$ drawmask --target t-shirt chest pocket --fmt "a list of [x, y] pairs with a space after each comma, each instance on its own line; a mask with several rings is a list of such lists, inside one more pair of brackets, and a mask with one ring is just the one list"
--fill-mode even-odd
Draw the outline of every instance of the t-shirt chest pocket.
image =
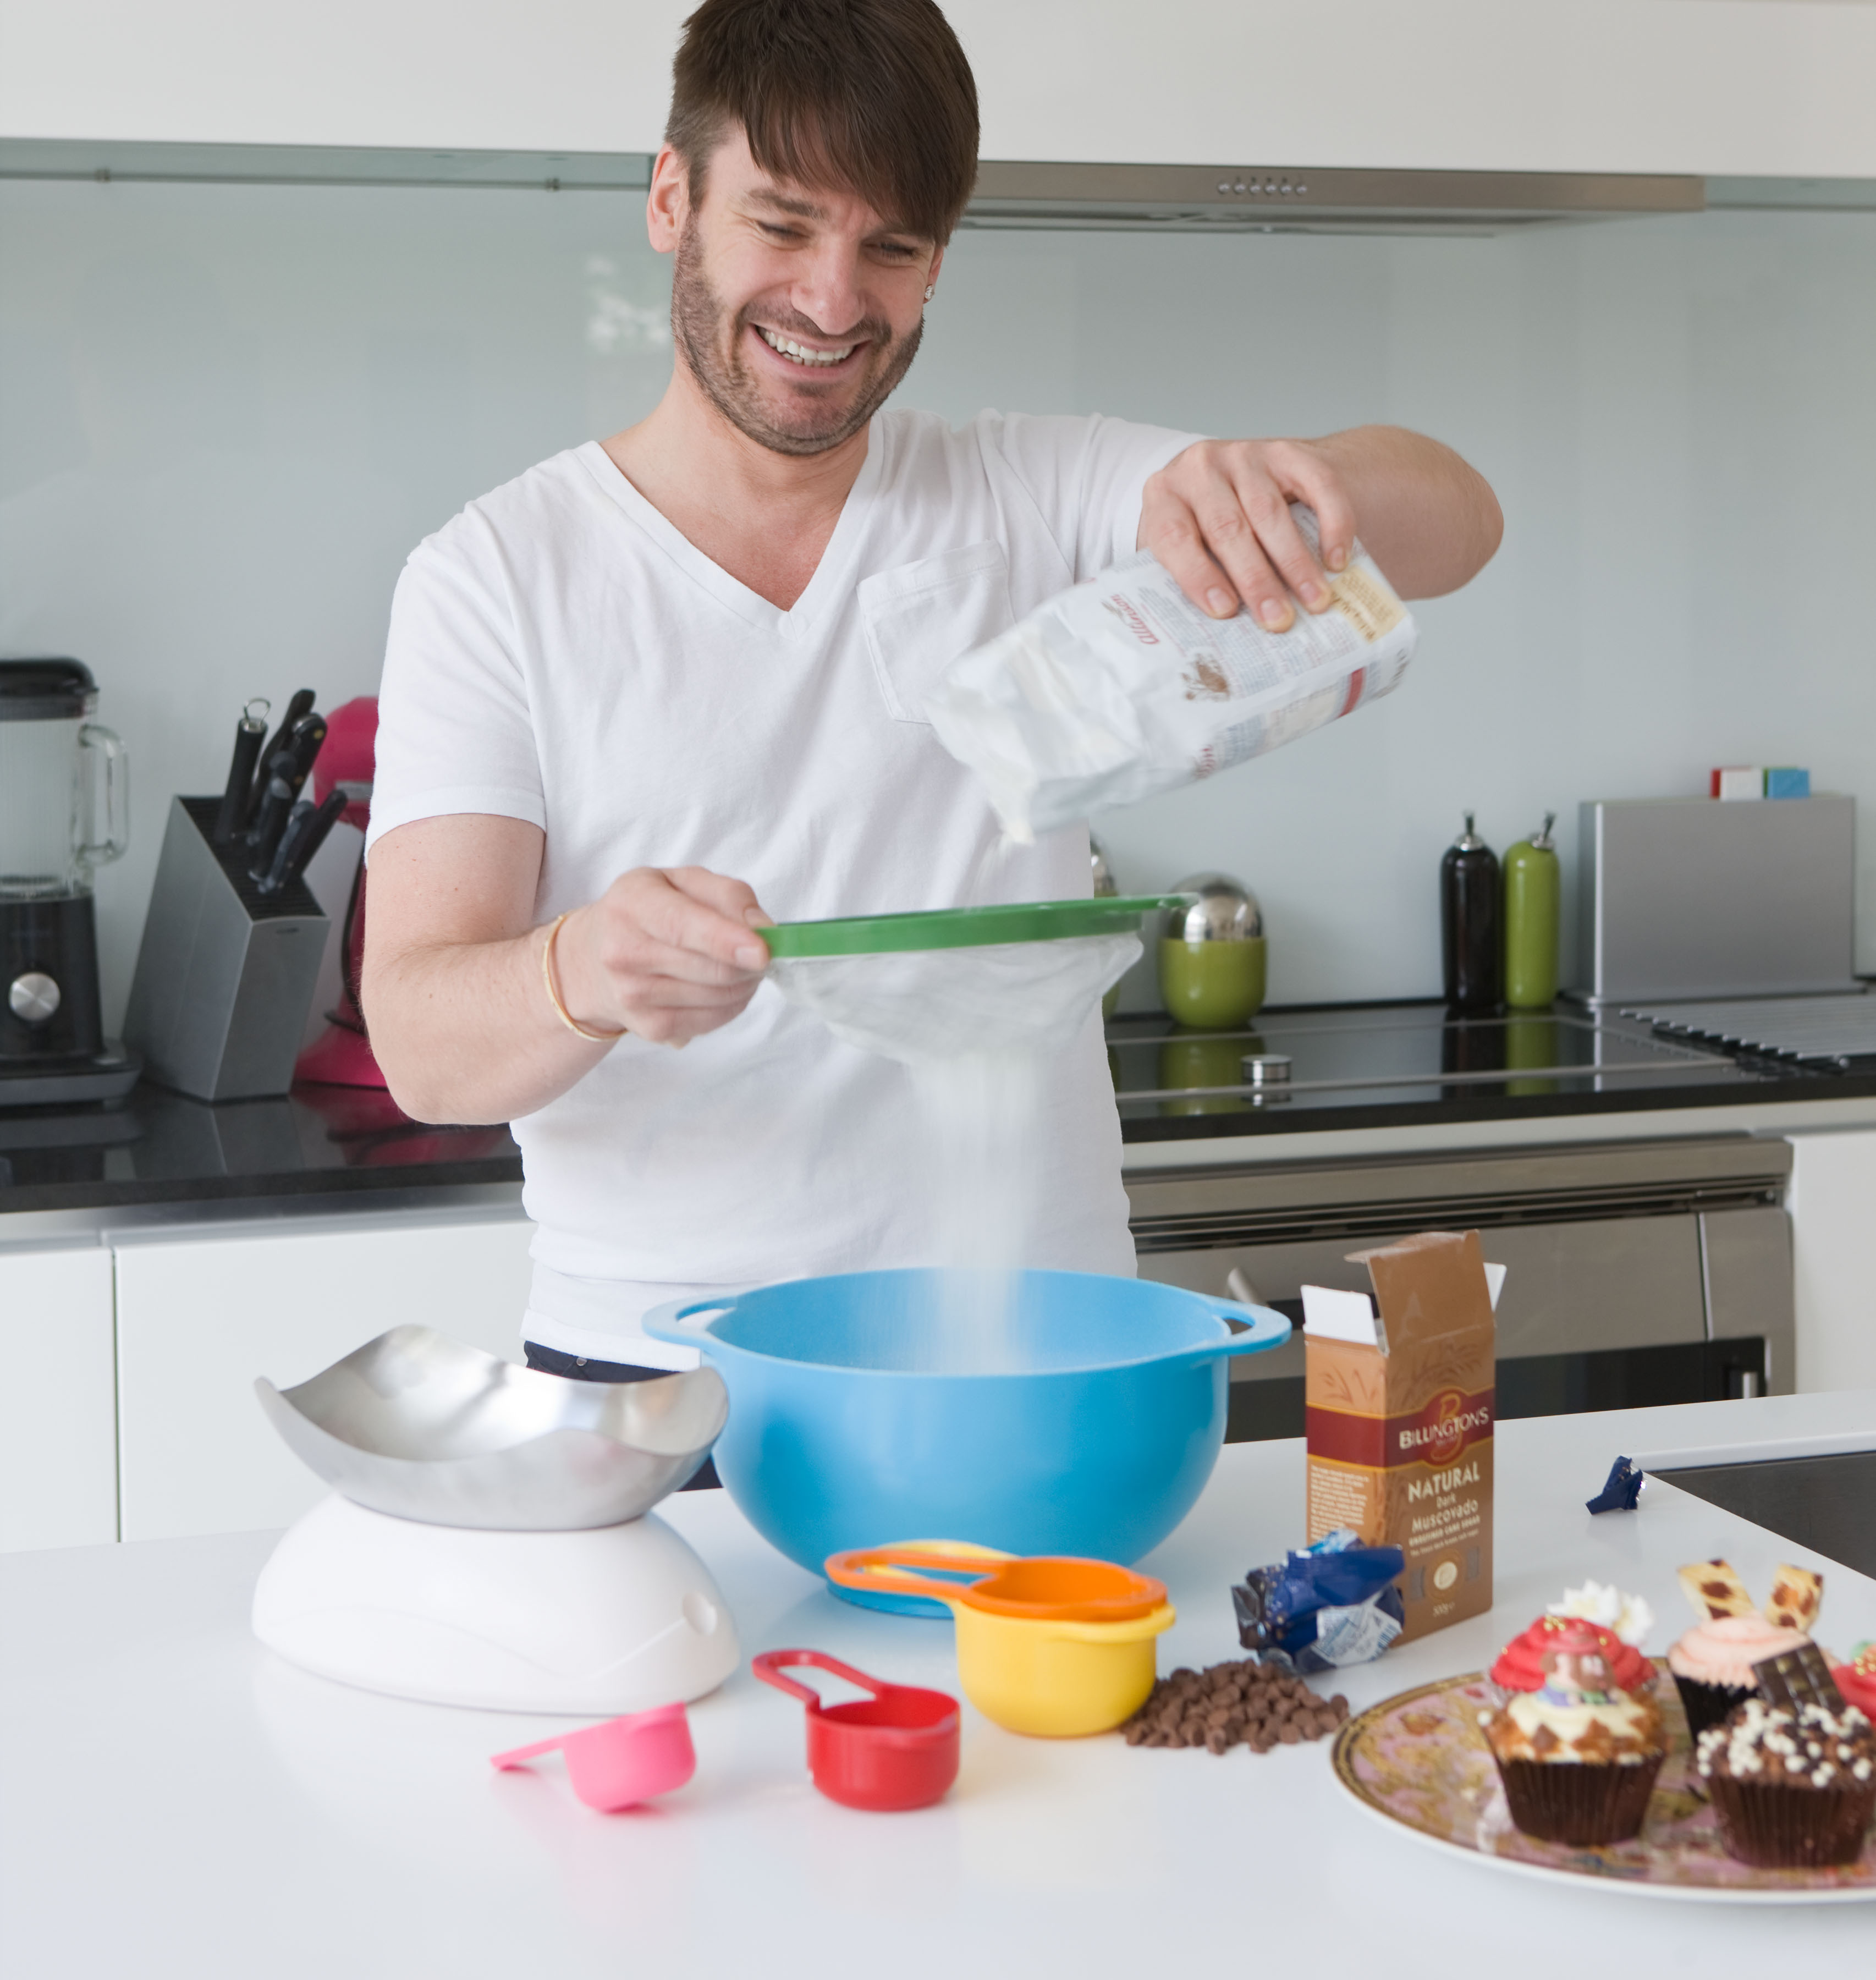
[[923, 723], [925, 702], [951, 661], [1007, 630], [1013, 623], [1005, 556], [1000, 544], [986, 540], [868, 576], [858, 586], [858, 607], [872, 665], [888, 713], [896, 721]]

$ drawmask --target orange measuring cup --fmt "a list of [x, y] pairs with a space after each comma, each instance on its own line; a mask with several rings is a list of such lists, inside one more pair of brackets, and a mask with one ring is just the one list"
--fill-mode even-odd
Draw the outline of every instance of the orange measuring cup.
[[[1040, 1736], [1080, 1736], [1112, 1729], [1128, 1718], [1151, 1691], [1156, 1671], [1156, 1639], [1177, 1618], [1162, 1583], [1114, 1563], [1067, 1556], [1018, 1557], [958, 1543], [929, 1542], [849, 1550], [829, 1557], [825, 1571], [836, 1584], [855, 1589], [920, 1595], [945, 1603], [955, 1617], [960, 1683], [968, 1697], [988, 1718], [1013, 1731]], [[972, 1576], [969, 1583], [935, 1578], [941, 1574]]]

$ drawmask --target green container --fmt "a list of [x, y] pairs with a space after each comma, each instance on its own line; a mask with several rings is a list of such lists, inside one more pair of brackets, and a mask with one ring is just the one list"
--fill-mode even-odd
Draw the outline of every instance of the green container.
[[1261, 1008], [1266, 995], [1267, 968], [1266, 938], [1260, 935], [1233, 940], [1188, 941], [1176, 937], [1162, 937], [1159, 944], [1159, 981], [1165, 1009], [1175, 1023], [1202, 1030], [1221, 1030], [1244, 1024]]
[[1504, 928], [1503, 994], [1506, 1004], [1512, 1009], [1542, 1008], [1550, 1005], [1558, 993], [1561, 872], [1550, 831], [1556, 814], [1549, 813], [1541, 832], [1509, 849], [1503, 860]]

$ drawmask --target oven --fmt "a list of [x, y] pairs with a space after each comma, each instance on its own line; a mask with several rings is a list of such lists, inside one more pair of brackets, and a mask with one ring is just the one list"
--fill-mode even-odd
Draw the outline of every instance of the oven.
[[[1125, 1176], [1141, 1275], [1210, 1294], [1276, 1306], [1300, 1326], [1303, 1283], [1366, 1291], [1367, 1275], [1347, 1254], [1423, 1230], [1477, 1228], [1486, 1257], [1509, 1267], [1497, 1316], [1497, 1414], [1509, 1417], [1788, 1393], [1794, 1388], [1795, 1321], [1790, 1221], [1784, 1203], [1792, 1153], [1785, 1141], [1739, 1135], [1431, 1156], [1133, 1171]], [[1280, 1350], [1234, 1362], [1229, 1437], [1234, 1440], [1303, 1434], [1303, 1354], [1300, 1334]]]

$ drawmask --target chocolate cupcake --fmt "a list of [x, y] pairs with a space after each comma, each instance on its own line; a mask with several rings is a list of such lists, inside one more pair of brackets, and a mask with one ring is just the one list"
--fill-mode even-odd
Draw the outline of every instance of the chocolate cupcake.
[[1755, 1696], [1738, 1706], [1721, 1725], [1708, 1729], [1698, 1740], [1696, 1768], [1712, 1800], [1728, 1853], [1755, 1867], [1807, 1869], [1852, 1864], [1860, 1858], [1876, 1806], [1876, 1726], [1854, 1706], [1771, 1706]]
[[1734, 1709], [1757, 1694], [1758, 1682], [1752, 1668], [1757, 1663], [1797, 1649], [1811, 1639], [1803, 1631], [1775, 1624], [1755, 1612], [1709, 1619], [1691, 1629], [1671, 1646], [1666, 1656], [1694, 1739], [1726, 1719]]
[[1480, 1715], [1516, 1827], [1536, 1839], [1590, 1848], [1629, 1839], [1639, 1833], [1666, 1750], [1661, 1714], [1652, 1697], [1628, 1693], [1615, 1686], [1595, 1629], [1573, 1622], [1553, 1634], [1546, 1653], [1543, 1683], [1537, 1690], [1516, 1692], [1496, 1713]]

